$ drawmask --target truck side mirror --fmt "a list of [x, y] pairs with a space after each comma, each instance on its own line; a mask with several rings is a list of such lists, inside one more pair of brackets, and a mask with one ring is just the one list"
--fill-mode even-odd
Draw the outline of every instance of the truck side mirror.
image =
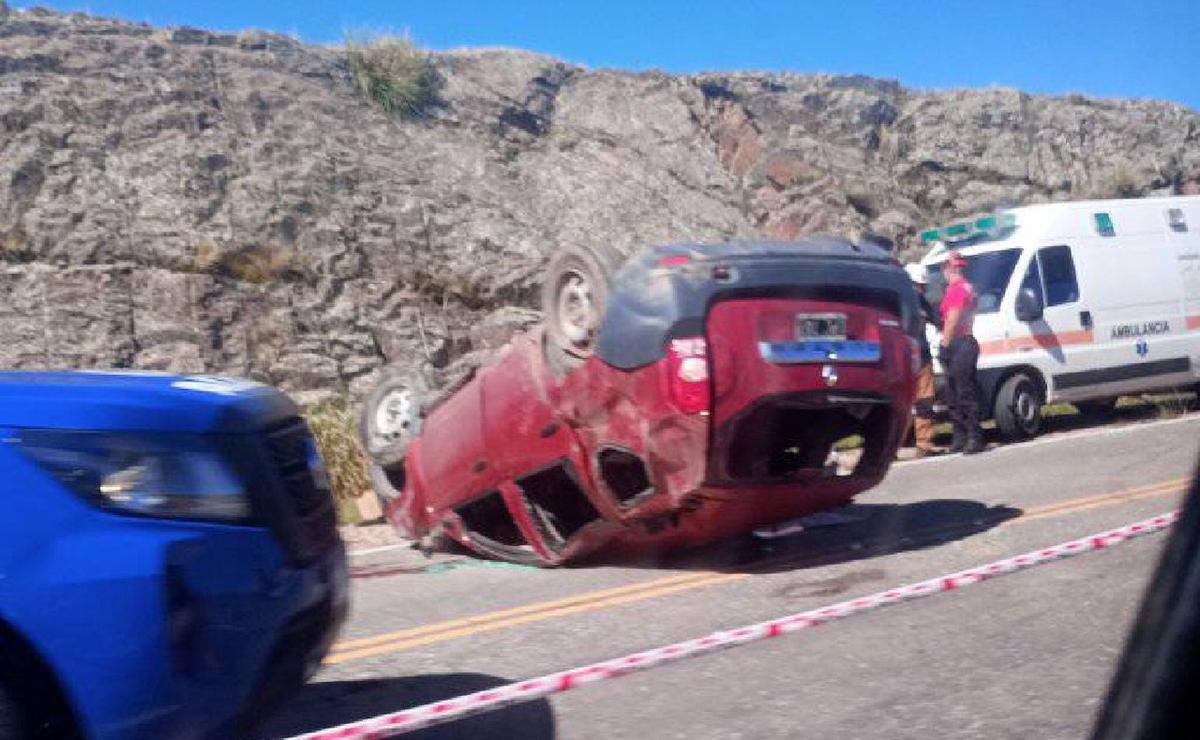
[[1032, 288], [1021, 288], [1017, 294], [1015, 308], [1017, 318], [1023, 322], [1031, 322], [1042, 318], [1044, 309], [1042, 302]]

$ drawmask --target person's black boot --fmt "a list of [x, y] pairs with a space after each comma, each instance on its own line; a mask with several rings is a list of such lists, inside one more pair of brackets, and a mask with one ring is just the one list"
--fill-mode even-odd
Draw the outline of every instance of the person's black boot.
[[953, 454], [963, 452], [967, 445], [968, 439], [966, 428], [957, 424], [953, 425], [953, 436], [951, 444], [947, 451], [949, 454]]
[[982, 430], [976, 430], [968, 435], [962, 453], [965, 455], [971, 455], [979, 453], [986, 449], [986, 443], [982, 434]]

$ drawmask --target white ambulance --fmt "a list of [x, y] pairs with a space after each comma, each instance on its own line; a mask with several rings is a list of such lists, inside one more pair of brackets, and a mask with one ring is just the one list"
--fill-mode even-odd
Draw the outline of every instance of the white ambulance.
[[1166, 389], [1188, 389], [1200, 384], [1200, 195], [1155, 198], [1054, 203], [1017, 208], [924, 231], [920, 239], [935, 246], [922, 261], [930, 282], [926, 295], [936, 308], [945, 286], [940, 267], [949, 250], [959, 250], [969, 261], [966, 273], [978, 296], [974, 333], [980, 345], [979, 378], [986, 409], [1007, 438], [1026, 438], [1039, 433], [1043, 404], [1064, 401], [1089, 410], [1110, 407], [1119, 395]]

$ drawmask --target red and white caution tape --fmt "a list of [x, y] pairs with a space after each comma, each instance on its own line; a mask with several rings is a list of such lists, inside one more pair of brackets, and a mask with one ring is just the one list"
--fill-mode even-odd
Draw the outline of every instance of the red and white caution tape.
[[449, 699], [291, 738], [295, 740], [341, 740], [390, 737], [473, 715], [567, 691], [585, 685], [722, 649], [812, 628], [855, 614], [894, 604], [950, 591], [995, 577], [1115, 545], [1140, 536], [1164, 530], [1178, 519], [1178, 512], [1172, 512], [1109, 531], [984, 565], [817, 609], [731, 630], [715, 632], [703, 637]]

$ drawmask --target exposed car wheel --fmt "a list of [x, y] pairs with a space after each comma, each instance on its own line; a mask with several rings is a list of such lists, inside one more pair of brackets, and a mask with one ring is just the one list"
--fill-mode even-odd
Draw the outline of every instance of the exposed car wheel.
[[386, 514], [387, 505], [392, 501], [402, 497], [404, 485], [403, 476], [403, 463], [395, 463], [386, 469], [381, 465], [371, 462], [368, 465], [368, 477], [373, 489], [379, 500], [380, 505]]
[[0, 684], [0, 740], [25, 740], [30, 737], [27, 726], [12, 695], [3, 684]]
[[547, 358], [555, 357], [555, 362], [560, 365], [576, 366], [592, 353], [600, 324], [606, 305], [611, 271], [602, 258], [591, 250], [580, 248], [568, 248], [555, 256], [548, 267], [542, 290], [542, 302], [547, 340]]
[[1077, 402], [1073, 404], [1079, 412], [1081, 416], [1089, 420], [1096, 421], [1103, 421], [1112, 417], [1116, 408], [1116, 404], [1118, 399], [1114, 398], [1108, 399], [1097, 399]]
[[1035, 436], [1040, 432], [1042, 425], [1042, 394], [1039, 384], [1025, 373], [1015, 373], [1004, 382], [997, 395], [993, 415], [1001, 435], [1006, 439], [1015, 440], [1027, 439]]
[[364, 401], [359, 421], [359, 432], [360, 440], [368, 456], [375, 464], [385, 467], [402, 461], [411, 442], [419, 435], [424, 415], [424, 406], [428, 393], [428, 385], [418, 372], [388, 368], [374, 389], [369, 393]]

